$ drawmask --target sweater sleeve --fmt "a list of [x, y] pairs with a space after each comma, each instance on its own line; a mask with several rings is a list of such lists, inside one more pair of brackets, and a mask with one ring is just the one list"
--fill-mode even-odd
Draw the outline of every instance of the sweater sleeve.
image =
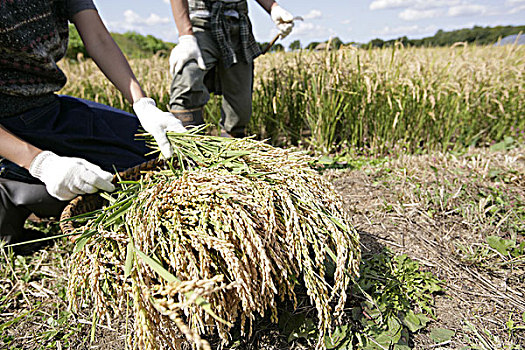
[[97, 10], [92, 0], [66, 0], [67, 8], [67, 13], [68, 19], [70, 19], [77, 13], [84, 10], [89, 9], [93, 9]]

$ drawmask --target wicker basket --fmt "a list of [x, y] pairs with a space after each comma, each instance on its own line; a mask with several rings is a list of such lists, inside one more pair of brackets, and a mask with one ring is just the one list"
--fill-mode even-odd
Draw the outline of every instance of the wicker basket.
[[[75, 232], [74, 220], [69, 220], [76, 216], [102, 208], [108, 202], [103, 198], [98, 193], [92, 194], [80, 195], [71, 200], [61, 213], [60, 221], [59, 225], [63, 234], [71, 235]], [[153, 159], [133, 167], [119, 173], [113, 177], [112, 181], [115, 185], [118, 181], [123, 180], [131, 181], [138, 180], [146, 172], [165, 167], [167, 163], [165, 160], [159, 159]]]

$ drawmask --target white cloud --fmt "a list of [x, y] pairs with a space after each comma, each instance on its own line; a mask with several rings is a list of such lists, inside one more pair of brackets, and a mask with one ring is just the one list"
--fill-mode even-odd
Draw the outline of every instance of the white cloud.
[[487, 9], [485, 6], [481, 5], [476, 5], [473, 4], [469, 5], [465, 5], [453, 6], [448, 9], [448, 15], [453, 17], [462, 16], [467, 16], [480, 15], [485, 13]]
[[292, 31], [292, 35], [304, 38], [325, 37], [335, 34], [335, 31], [331, 29], [325, 27], [321, 25], [310, 23], [312, 22], [296, 22], [296, 25]]
[[141, 17], [140, 15], [136, 13], [132, 10], [129, 9], [124, 12], [124, 22], [131, 25], [146, 26], [154, 26], [156, 25], [170, 23], [170, 19], [167, 17], [160, 17], [159, 15], [151, 13], [149, 17], [145, 18]]
[[[461, 0], [374, 0], [369, 7], [372, 10], [394, 9], [399, 8], [412, 9], [423, 10], [427, 9], [440, 8], [448, 6], [453, 6], [461, 4]], [[522, 1], [520, 0], [509, 0], [512, 1]]]
[[515, 14], [525, 10], [525, 0], [506, 0], [505, 4], [507, 7], [511, 7], [511, 9], [506, 11], [509, 14]]
[[414, 1], [415, 0], [375, 0], [369, 5], [370, 10], [381, 10], [386, 9], [401, 8], [413, 5]]
[[510, 14], [514, 14], [525, 10], [525, 5], [520, 5], [522, 6], [518, 6], [511, 9], [508, 13]]
[[380, 30], [374, 32], [375, 34], [389, 36], [411, 35], [430, 34], [428, 35], [435, 33], [438, 29], [438, 27], [434, 25], [424, 26], [426, 27], [421, 27], [418, 25], [412, 25], [410, 26], [405, 26], [391, 27], [387, 26]]
[[[119, 20], [109, 21], [106, 23], [110, 31], [117, 32], [121, 32], [134, 31], [143, 34], [147, 34], [158, 35], [159, 31], [163, 30], [176, 32], [176, 28], [174, 23], [170, 17], [162, 17], [156, 14], [151, 14], [147, 17], [143, 17], [132, 10], [128, 9], [121, 15]], [[172, 40], [172, 36], [170, 36], [170, 40]], [[162, 39], [165, 39], [164, 35]]]
[[439, 17], [439, 16], [443, 15], [443, 11], [439, 9], [435, 9], [423, 10], [413, 9], [409, 8], [399, 13], [399, 18], [400, 18], [407, 21], [419, 20], [423, 19]]
[[169, 4], [170, 4], [170, 0], [163, 0], [164, 3]]
[[[397, 17], [406, 21], [413, 21], [441, 17], [458, 17], [463, 16], [486, 15], [493, 14], [493, 10], [487, 6], [479, 4], [479, 0], [373, 0], [370, 6], [370, 10], [397, 9], [401, 9]], [[515, 6], [525, 3], [525, 0], [506, 0], [508, 6], [513, 4]]]
[[302, 17], [305, 19], [317, 19], [322, 18], [323, 15], [321, 11], [320, 10], [312, 9], [314, 10], [310, 10], [310, 12]]

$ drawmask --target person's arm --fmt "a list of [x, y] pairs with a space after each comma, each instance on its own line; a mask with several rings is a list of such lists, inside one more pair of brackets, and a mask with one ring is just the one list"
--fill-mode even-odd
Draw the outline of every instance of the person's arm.
[[192, 25], [190, 21], [188, 1], [186, 0], [170, 0], [173, 16], [180, 36], [187, 35], [193, 35]]
[[197, 40], [193, 32], [192, 25], [190, 19], [188, 1], [186, 0], [170, 0], [173, 15], [179, 34], [178, 44], [172, 49], [169, 60], [169, 70], [172, 75], [173, 76], [177, 75], [189, 61], [195, 60], [200, 69], [205, 70], [206, 68]]
[[132, 103], [145, 96], [145, 95], [129, 65], [127, 60], [120, 49], [114, 41], [101, 19], [97, 11], [89, 9], [79, 12], [72, 17], [72, 21], [76, 27], [80, 35], [88, 53], [97, 65], [106, 76], [122, 93], [127, 100]]
[[72, 16], [72, 21], [76, 27], [89, 55], [106, 76], [123, 94], [127, 100], [133, 104], [133, 108], [143, 128], [155, 138], [164, 157], [168, 158], [172, 156], [173, 151], [166, 135], [166, 131], [183, 132], [187, 131], [179, 120], [170, 113], [164, 112], [157, 108], [154, 99], [147, 98], [118, 45], [115, 43], [96, 10], [88, 9], [79, 12]]
[[61, 200], [69, 200], [80, 194], [89, 193], [93, 193], [99, 190], [112, 191], [115, 189], [111, 182], [112, 174], [104, 171], [99, 167], [84, 160], [79, 158], [61, 157], [49, 151], [44, 151], [24, 141], [1, 126], [0, 127], [0, 156], [5, 158], [28, 170], [30, 174], [42, 181], [46, 186], [47, 191], [53, 196]]
[[277, 3], [273, 0], [256, 0], [263, 9], [269, 14], [271, 13], [271, 10], [273, 6], [277, 6]]
[[24, 168], [29, 169], [31, 162], [37, 154], [41, 152], [42, 150], [22, 140], [7, 130], [0, 126], [0, 156], [9, 160]]

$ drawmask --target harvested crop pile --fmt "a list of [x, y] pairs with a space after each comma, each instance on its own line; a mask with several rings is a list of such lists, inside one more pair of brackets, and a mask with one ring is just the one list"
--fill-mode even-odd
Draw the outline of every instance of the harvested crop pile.
[[339, 197], [328, 182], [321, 177], [312, 166], [313, 159], [302, 153], [276, 148], [252, 139], [229, 139], [188, 133], [168, 135], [177, 154], [166, 166], [146, 172], [139, 181], [122, 181], [118, 192], [103, 196], [109, 201], [105, 207], [82, 217], [75, 251], [72, 257], [68, 290], [71, 306], [93, 305], [93, 320], [110, 323], [113, 318], [127, 311], [134, 317], [134, 332], [130, 332], [130, 342], [140, 349], [175, 348], [181, 332], [199, 348], [210, 348], [200, 335], [215, 333], [226, 343], [231, 339], [229, 331], [236, 324], [243, 334], [251, 334], [255, 316], [270, 313], [273, 321], [278, 321], [277, 304], [280, 300], [296, 301], [295, 289], [299, 284], [306, 290], [312, 305], [316, 309], [320, 336], [318, 348], [324, 347], [324, 336], [342, 316], [349, 285], [358, 272], [360, 256], [358, 236], [350, 224]]

